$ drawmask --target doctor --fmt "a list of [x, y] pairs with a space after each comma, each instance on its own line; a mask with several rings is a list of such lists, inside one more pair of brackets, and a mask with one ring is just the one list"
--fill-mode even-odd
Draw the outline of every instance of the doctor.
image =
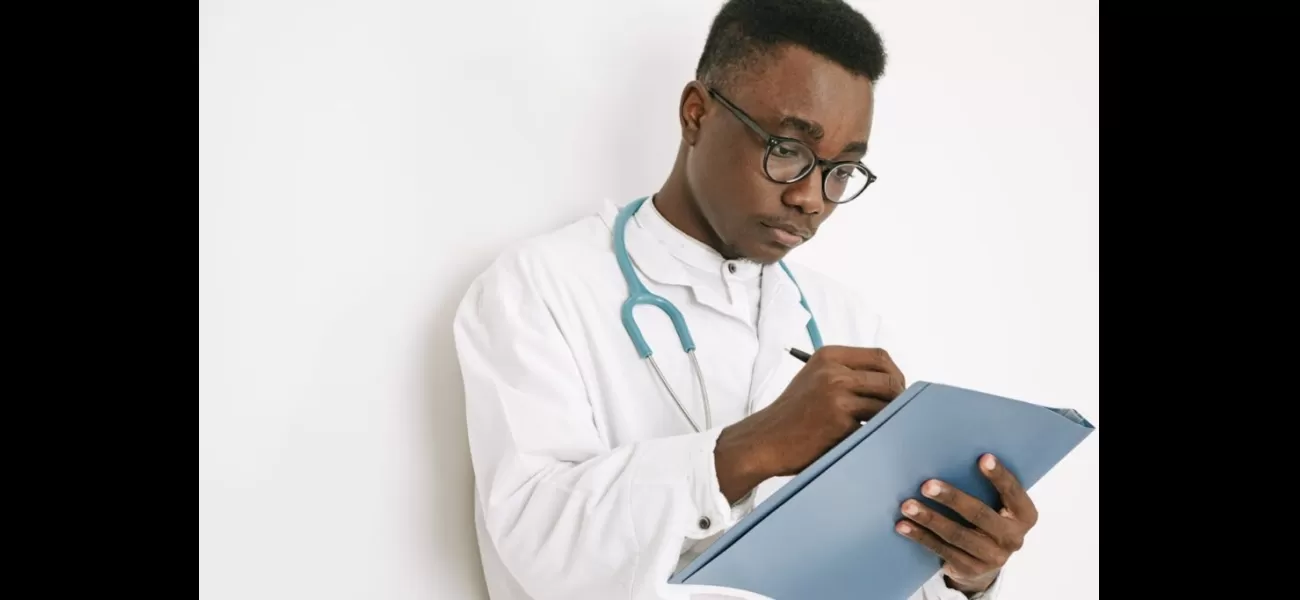
[[[694, 79], [683, 88], [679, 102], [680, 147], [672, 170], [657, 193], [607, 204], [600, 212], [507, 250], [472, 283], [459, 308], [453, 329], [463, 375], [475, 486], [477, 533], [488, 588], [493, 600], [678, 598], [683, 592], [665, 581], [726, 529], [905, 389], [905, 377], [880, 342], [880, 320], [855, 293], [812, 270], [782, 260], [811, 237], [835, 211], [869, 208], [873, 173], [864, 163], [873, 116], [873, 88], [886, 63], [881, 41], [867, 20], [841, 1], [741, 1], [728, 2], [712, 24]], [[942, 556], [945, 567], [912, 596], [918, 600], [993, 598], [1002, 566], [1036, 522], [1035, 506], [1012, 475], [988, 457], [972, 457], [1001, 492], [1006, 509], [999, 513], [937, 480], [920, 486], [978, 526], [970, 530], [907, 501], [899, 507], [897, 531]], [[806, 364], [791, 358], [787, 347], [814, 352]]]

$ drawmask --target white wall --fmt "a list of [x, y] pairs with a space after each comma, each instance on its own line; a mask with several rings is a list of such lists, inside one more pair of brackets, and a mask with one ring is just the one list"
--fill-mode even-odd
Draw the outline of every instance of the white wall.
[[[505, 244], [593, 210], [602, 196], [623, 200], [655, 189], [668, 170], [677, 144], [676, 101], [691, 74], [716, 4], [712, 1], [576, 2], [445, 3], [387, 0], [328, 2], [250, 0], [200, 3], [200, 598], [213, 600], [482, 598], [482, 585], [474, 545], [462, 400], [448, 322], [465, 285]], [[870, 291], [907, 339], [908, 378], [948, 382], [1079, 409], [1098, 424], [1098, 2], [858, 1], [885, 36], [892, 59], [879, 93], [870, 163], [881, 177], [869, 201], [838, 212], [812, 243], [795, 255]], [[1043, 520], [1016, 561], [1004, 600], [1097, 598], [1098, 590], [1098, 433], [1033, 489]]]

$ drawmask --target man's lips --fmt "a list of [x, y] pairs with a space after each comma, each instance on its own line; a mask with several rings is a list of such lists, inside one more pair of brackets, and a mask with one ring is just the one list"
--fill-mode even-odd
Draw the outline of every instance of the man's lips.
[[763, 223], [772, 233], [774, 238], [783, 245], [792, 247], [804, 242], [812, 236], [811, 232], [790, 224], [781, 224]]

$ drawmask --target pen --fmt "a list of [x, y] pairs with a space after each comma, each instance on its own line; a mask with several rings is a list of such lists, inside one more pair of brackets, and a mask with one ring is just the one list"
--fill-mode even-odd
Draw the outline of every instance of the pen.
[[801, 361], [806, 363], [811, 357], [811, 355], [803, 351], [796, 348], [787, 348], [787, 350], [792, 356]]

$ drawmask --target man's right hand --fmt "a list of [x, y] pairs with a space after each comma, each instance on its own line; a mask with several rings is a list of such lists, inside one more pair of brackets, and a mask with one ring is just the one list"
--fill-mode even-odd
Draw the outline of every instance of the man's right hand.
[[836, 346], [826, 346], [816, 352], [771, 405], [724, 429], [719, 436], [714, 452], [718, 479], [724, 496], [733, 503], [769, 477], [797, 474], [881, 410], [905, 389], [905, 377], [883, 349]]

